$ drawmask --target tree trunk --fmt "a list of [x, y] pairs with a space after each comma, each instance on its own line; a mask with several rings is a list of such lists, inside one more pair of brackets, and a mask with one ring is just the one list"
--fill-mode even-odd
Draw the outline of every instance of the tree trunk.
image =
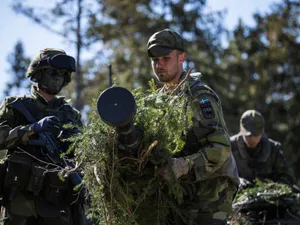
[[77, 21], [77, 26], [76, 35], [77, 39], [76, 44], [76, 54], [77, 68], [75, 74], [75, 92], [76, 96], [75, 100], [74, 105], [75, 108], [80, 111], [82, 110], [84, 106], [82, 96], [82, 92], [84, 88], [81, 70], [81, 64], [80, 60], [82, 44], [81, 29], [81, 23], [82, 5], [81, 7], [82, 0], [78, 0], [77, 2], [78, 6]]

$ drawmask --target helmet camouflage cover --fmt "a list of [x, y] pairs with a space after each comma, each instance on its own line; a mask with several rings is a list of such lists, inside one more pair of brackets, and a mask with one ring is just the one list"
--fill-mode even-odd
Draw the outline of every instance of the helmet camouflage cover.
[[[73, 57], [67, 55], [65, 51], [61, 49], [51, 48], [47, 48], [40, 50], [38, 54], [33, 58], [27, 70], [26, 77], [30, 78], [30, 80], [34, 82], [38, 82], [38, 77], [36, 76], [36, 72], [42, 69], [53, 68], [55, 68], [55, 66], [52, 66], [48, 63], [44, 64], [46, 63], [41, 64], [41, 61], [45, 61], [45, 60], [53, 57], [54, 56], [60, 55], [64, 55], [68, 57], [73, 59], [75, 63], [75, 61]], [[65, 76], [65, 80], [63, 86], [66, 86], [71, 80], [71, 72], [76, 70], [72, 70], [68, 71], [67, 76]]]

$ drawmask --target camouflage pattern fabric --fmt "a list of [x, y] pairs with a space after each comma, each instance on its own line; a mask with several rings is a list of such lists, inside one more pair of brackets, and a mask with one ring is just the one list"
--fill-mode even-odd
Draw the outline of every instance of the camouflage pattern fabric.
[[[0, 150], [7, 149], [9, 158], [13, 155], [22, 155], [26, 162], [30, 165], [31, 159], [35, 164], [39, 165], [37, 161], [25, 154], [20, 154], [20, 149], [21, 149], [39, 159], [44, 160], [43, 155], [38, 147], [32, 146], [28, 144], [28, 134], [30, 125], [22, 113], [12, 107], [13, 102], [19, 98], [37, 121], [46, 116], [54, 115], [58, 117], [62, 123], [71, 123], [77, 127], [82, 126], [80, 113], [65, 102], [67, 101], [62, 97], [58, 97], [54, 99], [49, 103], [37, 92], [35, 87], [32, 88], [31, 95], [25, 96], [7, 97], [2, 103], [0, 107]], [[21, 224], [29, 218], [34, 218], [38, 219], [38, 224], [57, 224], [74, 225], [76, 221], [72, 221], [70, 212], [73, 210], [69, 207], [56, 205], [55, 207], [52, 203], [46, 202], [40, 194], [33, 193], [24, 188], [22, 189], [17, 185], [4, 191], [4, 205], [6, 209], [6, 217], [8, 214], [9, 218], [5, 223], [10, 225]], [[15, 171], [19, 173], [24, 173], [21, 166], [19, 171]], [[80, 218], [75, 224], [82, 224]], [[80, 213], [78, 210], [76, 214]]]
[[[236, 164], [233, 156], [231, 152], [230, 141], [227, 130], [222, 111], [221, 102], [216, 93], [207, 86], [200, 82], [200, 73], [192, 73], [189, 78], [180, 94], [185, 93], [190, 99], [190, 105], [193, 111], [193, 126], [187, 135], [186, 146], [177, 157], [183, 157], [193, 162], [193, 166], [189, 173], [180, 177], [183, 187], [189, 186], [186, 189], [187, 194], [186, 199], [180, 207], [186, 211], [186, 216], [180, 219], [175, 218], [177, 224], [186, 224], [191, 225], [198, 224], [226, 224], [226, 220], [227, 216], [231, 210], [231, 205], [239, 183]], [[185, 78], [185, 73], [182, 73], [181, 80]], [[162, 91], [165, 91], [163, 87]]]
[[[61, 49], [51, 48], [46, 48], [41, 50], [40, 50], [38, 54], [35, 55], [30, 64], [28, 68], [26, 73], [26, 77], [30, 78], [30, 80], [34, 82], [38, 82], [38, 80], [36, 76], [37, 71], [41, 70], [42, 69], [50, 69], [54, 68], [49, 65], [43, 66], [39, 66], [40, 61], [43, 59], [47, 58], [52, 57], [59, 54], [66, 55], [67, 55], [65, 51]], [[71, 73], [68, 73], [66, 77], [65, 75], [65, 81], [63, 85], [64, 86], [65, 86], [71, 82]]]
[[247, 151], [246, 145], [243, 140], [243, 135], [240, 133], [231, 137], [232, 150], [238, 167], [239, 172], [239, 176], [252, 182], [255, 178], [264, 179], [270, 179], [276, 182], [281, 182], [287, 184], [294, 184], [294, 177], [291, 168], [287, 164], [282, 152], [282, 148], [280, 143], [268, 138], [266, 134], [263, 135], [261, 141], [258, 145], [256, 149], [250, 149], [256, 152], [252, 158]]

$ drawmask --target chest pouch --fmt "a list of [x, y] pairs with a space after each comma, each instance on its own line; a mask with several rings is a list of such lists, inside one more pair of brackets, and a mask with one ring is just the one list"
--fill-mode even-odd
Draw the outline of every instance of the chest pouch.
[[25, 190], [27, 188], [31, 174], [31, 170], [33, 162], [33, 159], [26, 155], [15, 152], [9, 157], [8, 161], [8, 165], [6, 174], [5, 178], [4, 187], [6, 189]]
[[45, 177], [45, 184], [43, 190], [43, 196], [45, 200], [54, 204], [55, 205], [64, 205], [68, 204], [67, 198], [68, 196], [68, 192], [69, 182], [68, 178], [64, 180], [63, 180], [58, 176], [57, 172], [47, 172], [46, 176]]
[[45, 175], [46, 169], [42, 167], [37, 164], [33, 163], [35, 164], [32, 164], [31, 172], [28, 185], [27, 186], [27, 191], [31, 192], [35, 195], [38, 195], [42, 189], [43, 188]]

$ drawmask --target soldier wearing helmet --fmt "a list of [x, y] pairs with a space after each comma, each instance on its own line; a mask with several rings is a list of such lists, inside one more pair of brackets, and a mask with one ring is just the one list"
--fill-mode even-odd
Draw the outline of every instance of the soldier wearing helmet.
[[[39, 135], [48, 134], [58, 140], [68, 137], [79, 132], [78, 128], [82, 126], [80, 113], [66, 102], [64, 97], [58, 95], [62, 88], [68, 84], [71, 80], [71, 75], [76, 69], [75, 59], [71, 56], [67, 55], [64, 50], [51, 48], [47, 48], [40, 51], [33, 59], [30, 64], [26, 75], [31, 81], [36, 83], [32, 88], [30, 95], [20, 96], [10, 96], [5, 98], [0, 107], [0, 150], [7, 149], [6, 172], [5, 176], [1, 176], [1, 187], [3, 199], [3, 206], [5, 209], [5, 225], [34, 224], [63, 224], [68, 225], [83, 224], [83, 216], [82, 203], [74, 201], [73, 192], [73, 187], [70, 187], [69, 177], [62, 181], [59, 177], [57, 168], [55, 162], [50, 163], [42, 144], [33, 140], [38, 140]], [[20, 110], [20, 107], [16, 107], [17, 103], [21, 103], [25, 110]], [[65, 128], [64, 124], [70, 124], [72, 128]]]
[[231, 144], [233, 153], [238, 167], [241, 184], [241, 188], [244, 188], [251, 184], [256, 178], [261, 179], [269, 179], [275, 182], [279, 182], [287, 184], [294, 184], [294, 178], [291, 170], [288, 166], [282, 152], [282, 147], [280, 143], [269, 138], [268, 137], [265, 132], [265, 120], [261, 113], [256, 110], [252, 109], [244, 112], [241, 117], [240, 122], [240, 132], [237, 134], [231, 137]]
[[[55, 95], [59, 93], [62, 87], [66, 86], [71, 80], [71, 73], [75, 72], [76, 68], [75, 59], [65, 53], [65, 51], [58, 49], [49, 49], [49, 48], [40, 51], [34, 58], [31, 62], [28, 69], [26, 76], [32, 81], [38, 83], [38, 88], [43, 91], [51, 95]], [[64, 77], [63, 81], [56, 83], [57, 77]]]

